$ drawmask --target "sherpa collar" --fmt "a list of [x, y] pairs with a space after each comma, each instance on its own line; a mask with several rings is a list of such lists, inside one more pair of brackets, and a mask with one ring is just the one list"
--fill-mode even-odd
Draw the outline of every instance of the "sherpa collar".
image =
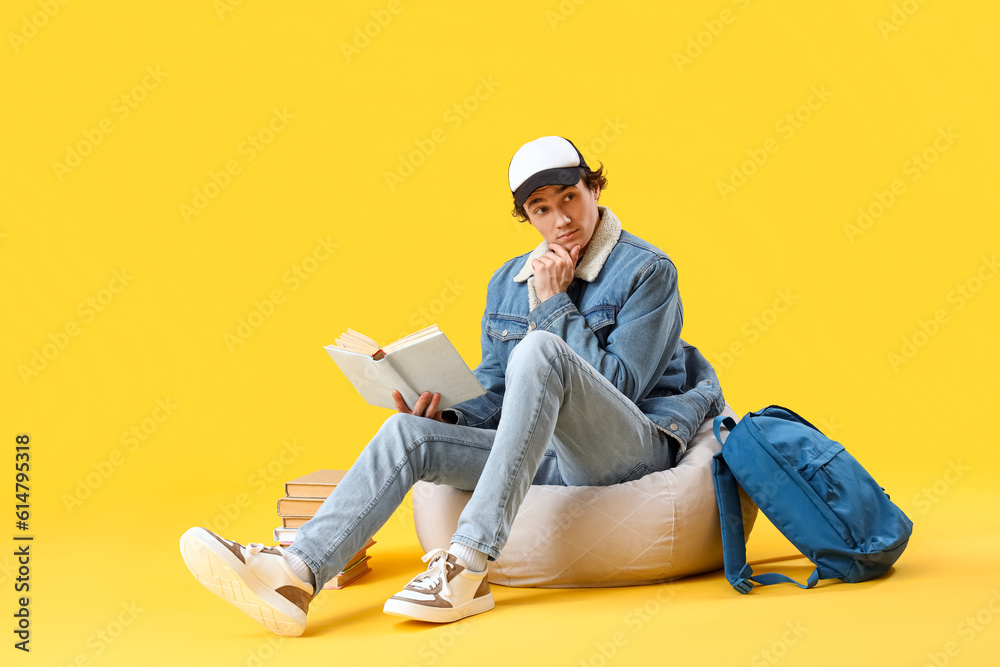
[[[622, 231], [621, 223], [608, 207], [598, 206], [600, 217], [593, 235], [588, 244], [583, 257], [576, 266], [574, 277], [590, 283], [596, 279], [605, 262], [619, 239]], [[540, 303], [535, 290], [532, 261], [548, 252], [548, 242], [543, 240], [529, 255], [518, 273], [513, 280], [518, 283], [527, 281], [529, 296], [529, 310], [534, 310]]]

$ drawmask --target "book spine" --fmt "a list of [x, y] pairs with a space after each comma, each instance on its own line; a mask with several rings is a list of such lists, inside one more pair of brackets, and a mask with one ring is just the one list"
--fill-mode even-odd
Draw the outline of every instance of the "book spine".
[[420, 394], [413, 386], [409, 378], [404, 376], [397, 368], [393, 361], [392, 355], [387, 355], [384, 361], [392, 370], [394, 375], [398, 380], [401, 386], [395, 388], [401, 393], [411, 409], [416, 400]]

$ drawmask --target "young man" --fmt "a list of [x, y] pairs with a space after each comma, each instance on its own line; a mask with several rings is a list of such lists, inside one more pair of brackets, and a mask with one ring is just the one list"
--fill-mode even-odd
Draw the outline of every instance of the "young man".
[[674, 466], [701, 422], [720, 413], [725, 405], [715, 372], [698, 350], [680, 339], [683, 315], [675, 266], [664, 252], [625, 231], [611, 210], [597, 204], [606, 182], [602, 167], [593, 172], [569, 140], [549, 135], [527, 143], [516, 152], [509, 166], [509, 183], [518, 217], [529, 222], [544, 238], [536, 250], [506, 262], [490, 279], [481, 336], [482, 360], [474, 372], [486, 390], [485, 395], [439, 412], [437, 394], [423, 394], [411, 408], [394, 392], [398, 413], [388, 419], [313, 518], [300, 527], [295, 543], [286, 549], [234, 543], [199, 527], [188, 530], [181, 538], [181, 552], [190, 570], [203, 585], [279, 635], [296, 636], [304, 631], [309, 601], [391, 516], [415, 481], [424, 480], [473, 491], [448, 550], [437, 549], [423, 557], [430, 565], [384, 604], [385, 613], [423, 621], [450, 622], [494, 608], [487, 577], [487, 561], [498, 558], [520, 504], [531, 484], [612, 485]]

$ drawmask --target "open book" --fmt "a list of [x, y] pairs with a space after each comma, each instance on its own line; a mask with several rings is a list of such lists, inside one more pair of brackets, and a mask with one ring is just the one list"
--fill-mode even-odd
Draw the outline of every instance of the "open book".
[[367, 402], [372, 405], [396, 410], [391, 390], [398, 389], [411, 410], [422, 391], [441, 393], [438, 409], [444, 409], [484, 394], [485, 390], [454, 347], [435, 324], [382, 347], [370, 338], [350, 329], [324, 348]]

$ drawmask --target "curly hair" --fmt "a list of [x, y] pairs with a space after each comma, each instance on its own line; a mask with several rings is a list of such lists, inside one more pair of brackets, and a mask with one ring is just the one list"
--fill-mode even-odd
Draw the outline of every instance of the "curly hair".
[[[580, 174], [586, 187], [591, 190], [599, 189], [601, 191], [605, 190], [608, 186], [603, 164], [602, 162], [596, 171], [585, 167], [580, 167]], [[523, 205], [517, 205], [516, 202], [510, 214], [516, 218], [521, 222], [525, 222], [529, 220], [525, 209]]]

